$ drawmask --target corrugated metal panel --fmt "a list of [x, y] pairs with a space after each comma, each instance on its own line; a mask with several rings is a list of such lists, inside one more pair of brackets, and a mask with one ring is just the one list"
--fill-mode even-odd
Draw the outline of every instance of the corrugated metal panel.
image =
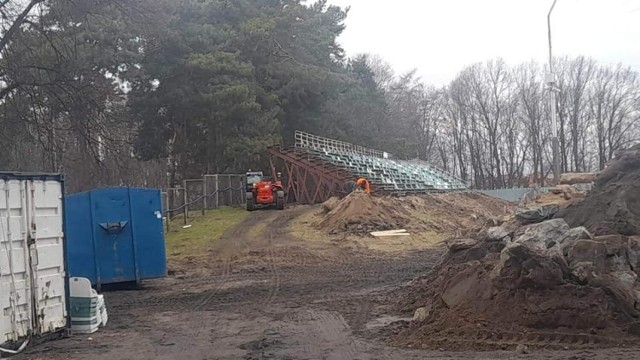
[[69, 262], [69, 272], [72, 277], [84, 277], [90, 279], [93, 285], [100, 286], [106, 284], [138, 281], [145, 279], [162, 277], [166, 275], [166, 260], [160, 191], [151, 189], [121, 188], [106, 188], [71, 195], [66, 197], [67, 230]]
[[[530, 188], [514, 188], [510, 189], [506, 189], [484, 190], [477, 190], [480, 192], [487, 195], [498, 198], [508, 201], [512, 202], [516, 202], [520, 201], [526, 193], [527, 193], [533, 190]], [[539, 191], [542, 192], [547, 192], [549, 188], [540, 188]]]
[[67, 323], [63, 219], [63, 185], [60, 176], [45, 174], [14, 174], [0, 173], [0, 344], [12, 341], [17, 341], [30, 335], [43, 335], [57, 331], [66, 327]]

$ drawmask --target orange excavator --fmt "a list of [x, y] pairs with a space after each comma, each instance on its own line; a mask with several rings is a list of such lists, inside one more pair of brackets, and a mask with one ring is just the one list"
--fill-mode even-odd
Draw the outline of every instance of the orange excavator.
[[258, 208], [263, 208], [274, 207], [279, 210], [285, 209], [285, 192], [282, 183], [279, 179], [271, 180], [265, 178], [262, 172], [254, 172], [250, 171], [246, 173], [246, 207], [247, 211], [252, 211]]

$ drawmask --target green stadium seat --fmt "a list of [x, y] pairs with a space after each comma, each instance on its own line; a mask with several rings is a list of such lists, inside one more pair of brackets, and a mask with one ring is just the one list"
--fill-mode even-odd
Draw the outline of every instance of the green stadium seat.
[[355, 177], [364, 176], [376, 187], [391, 191], [419, 191], [442, 190], [462, 190], [467, 188], [466, 184], [461, 180], [422, 161], [409, 161], [385, 158], [387, 154], [379, 151], [355, 146], [344, 142], [323, 138], [300, 132], [296, 132], [296, 148], [306, 151], [311, 155], [317, 156], [333, 165], [349, 172]]

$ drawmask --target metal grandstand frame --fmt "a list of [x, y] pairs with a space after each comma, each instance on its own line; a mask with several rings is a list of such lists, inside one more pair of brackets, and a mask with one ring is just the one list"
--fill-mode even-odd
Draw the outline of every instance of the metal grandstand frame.
[[346, 153], [353, 153], [370, 156], [381, 158], [390, 158], [391, 154], [381, 151], [360, 146], [345, 142], [322, 137], [300, 131], [295, 131], [295, 147], [309, 149], [319, 151], [332, 151]]
[[451, 178], [459, 182], [465, 184], [468, 188], [469, 186], [469, 182], [459, 177], [444, 170], [437, 166], [435, 166], [428, 162], [420, 159], [415, 158], [417, 159], [405, 160], [410, 163], [419, 164], [424, 166], [428, 166], [435, 171], [443, 175], [444, 176]]
[[[309, 149], [315, 151], [324, 151], [333, 152], [352, 153], [382, 158], [394, 158], [391, 154], [381, 151], [364, 147], [341, 141], [322, 137], [304, 132], [300, 131], [295, 131], [295, 148]], [[439, 173], [445, 178], [450, 178], [455, 180], [468, 186], [468, 182], [432, 164], [420, 159], [413, 159], [404, 161], [429, 167], [435, 172]]]
[[323, 202], [333, 196], [340, 195], [345, 193], [345, 185], [351, 178], [350, 174], [313, 155], [306, 152], [300, 152], [290, 149], [284, 149], [276, 146], [266, 149], [271, 156], [270, 161], [271, 171], [275, 177], [277, 170], [282, 168], [284, 177], [284, 185], [286, 189], [286, 194], [287, 202], [295, 202], [303, 204], [314, 204]]
[[[466, 182], [422, 160], [401, 160], [395, 159], [388, 153], [356, 145], [342, 141], [325, 138], [300, 131], [295, 131], [295, 146], [291, 148], [276, 146], [270, 147], [267, 151], [270, 156], [271, 171], [275, 177], [278, 168], [283, 174], [283, 182], [286, 189], [288, 202], [296, 202], [304, 204], [314, 204], [326, 201], [332, 196], [341, 195], [349, 192], [351, 186], [355, 186], [355, 179], [359, 176], [367, 176], [373, 171], [384, 174], [379, 177], [384, 181], [376, 180], [371, 182], [374, 192], [382, 194], [397, 195], [438, 191], [458, 191], [468, 188]], [[434, 188], [414, 188], [406, 187], [398, 188], [392, 177], [392, 184], [383, 178], [389, 176], [381, 169], [376, 170], [354, 171], [354, 166], [348, 159], [346, 163], [339, 160], [340, 154], [356, 157], [378, 158], [383, 162], [403, 162], [428, 167], [431, 173], [446, 182], [457, 182], [461, 186]], [[349, 163], [346, 167], [336, 163], [336, 161], [342, 164]], [[404, 178], [398, 181], [408, 181]]]

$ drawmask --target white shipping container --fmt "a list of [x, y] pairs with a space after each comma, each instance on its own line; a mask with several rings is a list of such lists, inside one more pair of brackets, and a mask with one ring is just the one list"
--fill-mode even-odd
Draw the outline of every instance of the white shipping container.
[[15, 345], [32, 337], [39, 337], [65, 329], [67, 324], [66, 291], [63, 221], [63, 189], [61, 178], [55, 175], [36, 175], [0, 173], [0, 346], [10, 343]]

